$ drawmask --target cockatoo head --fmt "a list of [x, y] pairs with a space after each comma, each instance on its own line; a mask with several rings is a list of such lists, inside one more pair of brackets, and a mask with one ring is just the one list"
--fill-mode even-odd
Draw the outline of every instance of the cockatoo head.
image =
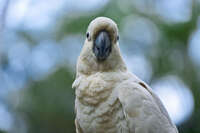
[[92, 43], [92, 50], [98, 61], [102, 61], [106, 60], [112, 51], [112, 45], [115, 45], [119, 38], [118, 34], [118, 30], [117, 26], [115, 22], [109, 18], [103, 17], [99, 17], [90, 22], [88, 29], [86, 33], [87, 41]]
[[119, 40], [118, 30], [117, 26], [115, 22], [109, 18], [105, 17], [98, 17], [93, 20], [90, 23], [87, 30], [86, 35], [86, 39], [78, 61], [78, 71], [84, 71], [84, 73], [88, 73], [96, 71], [107, 71], [116, 69], [120, 67], [126, 69], [126, 68], [120, 54], [120, 51], [118, 45], [118, 38]]

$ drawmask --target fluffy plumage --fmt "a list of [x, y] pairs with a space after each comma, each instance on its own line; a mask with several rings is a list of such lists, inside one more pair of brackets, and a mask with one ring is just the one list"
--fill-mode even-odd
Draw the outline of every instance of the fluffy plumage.
[[[76, 129], [76, 133], [178, 133], [178, 132], [175, 126], [171, 121], [169, 116], [166, 110], [163, 105], [159, 99], [153, 92], [151, 88], [138, 78], [134, 75], [129, 72], [121, 56], [118, 44], [118, 29], [116, 23], [110, 19], [105, 17], [98, 17], [91, 22], [88, 27], [86, 39], [77, 63], [77, 69], [76, 78], [73, 84], [73, 88], [75, 88], [76, 97], [75, 101], [76, 121], [75, 119]], [[95, 39], [98, 34], [102, 30], [108, 32], [110, 39], [112, 43], [112, 50], [108, 57], [103, 61], [98, 61], [92, 49], [94, 44]]]

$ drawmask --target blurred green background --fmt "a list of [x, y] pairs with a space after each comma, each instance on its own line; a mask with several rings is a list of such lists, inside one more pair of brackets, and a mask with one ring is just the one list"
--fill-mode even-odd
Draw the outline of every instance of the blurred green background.
[[75, 96], [74, 91], [71, 87], [72, 83], [75, 78], [75, 67], [77, 58], [84, 42], [86, 29], [90, 21], [99, 16], [104, 16], [112, 18], [118, 25], [120, 36], [119, 42], [122, 54], [129, 69], [139, 77], [150, 85], [163, 102], [169, 113], [174, 123], [176, 123], [180, 133], [200, 133], [200, 0], [113, 0], [15, 0], [0, 0], [0, 104], [0, 133], [75, 133], [74, 118], [75, 118], [74, 107], [74, 100]]

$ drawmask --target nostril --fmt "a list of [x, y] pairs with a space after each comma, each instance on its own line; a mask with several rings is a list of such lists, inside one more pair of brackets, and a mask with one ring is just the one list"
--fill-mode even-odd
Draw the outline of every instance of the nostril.
[[107, 52], [111, 49], [108, 47], [105, 49], [106, 51]]
[[99, 47], [95, 47], [95, 51], [98, 53], [100, 53], [100, 48]]

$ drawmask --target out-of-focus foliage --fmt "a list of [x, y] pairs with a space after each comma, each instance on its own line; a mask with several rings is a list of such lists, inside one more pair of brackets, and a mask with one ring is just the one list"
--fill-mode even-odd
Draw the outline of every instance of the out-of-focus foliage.
[[[10, 56], [0, 50], [2, 52], [0, 60], [0, 70], [11, 73], [16, 77], [16, 83], [18, 78], [24, 76], [25, 78], [26, 85], [20, 89], [13, 90], [9, 92], [8, 97], [2, 98], [14, 118], [12, 126], [7, 132], [20, 133], [75, 133], [74, 120], [75, 115], [74, 110], [74, 91], [71, 87], [72, 83], [75, 78], [75, 64], [72, 63], [75, 62], [74, 55], [78, 55], [80, 51], [78, 49], [84, 42], [85, 33], [89, 22], [98, 16], [106, 16], [112, 18], [119, 25], [120, 39], [120, 47], [128, 53], [123, 53], [123, 56], [127, 54], [127, 58], [131, 58], [133, 57], [128, 55], [141, 54], [150, 62], [152, 69], [151, 76], [146, 82], [150, 84], [166, 75], [174, 75], [180, 78], [190, 89], [194, 97], [194, 109], [192, 115], [185, 121], [181, 124], [177, 125], [180, 133], [199, 133], [200, 129], [199, 125], [200, 121], [200, 104], [199, 100], [200, 96], [200, 67], [193, 62], [189, 56], [188, 50], [191, 37], [194, 31], [197, 30], [198, 21], [200, 14], [200, 2], [196, 0], [192, 0], [191, 17], [188, 21], [184, 22], [174, 23], [167, 22], [153, 12], [156, 1], [147, 2], [145, 9], [143, 8], [138, 9], [137, 4], [135, 6], [132, 0], [126, 0], [122, 1], [118, 0], [111, 0], [102, 7], [96, 10], [89, 11], [85, 11], [74, 9], [71, 11], [66, 11], [65, 8], [59, 11], [58, 16], [52, 16], [53, 22], [46, 28], [40, 30], [28, 29], [24, 28], [23, 25], [18, 28], [12, 29], [12, 31], [6, 30], [4, 36], [7, 44], [3, 44], [11, 47], [21, 41], [26, 44], [21, 46], [29, 52], [36, 47], [40, 50], [44, 48], [46, 51], [46, 47], [40, 47], [44, 42], [48, 44], [54, 42], [55, 46], [51, 45], [53, 48], [58, 46], [61, 47], [59, 51], [50, 51], [47, 56], [51, 57], [48, 58], [39, 52], [32, 52], [31, 55], [42, 57], [50, 60], [38, 61], [38, 58], [34, 58], [35, 60], [27, 59], [29, 61], [25, 70], [25, 74], [20, 71], [14, 70], [10, 70], [9, 62]], [[146, 23], [152, 26], [154, 31], [152, 36], [150, 36], [150, 40], [157, 38], [157, 41], [152, 41], [153, 44], [146, 44], [144, 37], [149, 35], [139, 31], [135, 33], [132, 33], [132, 27], [128, 27], [128, 32], [126, 27], [132, 24], [135, 21], [139, 19], [138, 24]], [[41, 64], [43, 66], [38, 68], [44, 71], [48, 68], [44, 65], [55, 59], [53, 55], [59, 54], [58, 58], [64, 58], [60, 61], [56, 61], [56, 65], [52, 65], [53, 69], [50, 73], [40, 78], [41, 74], [35, 67]], [[35, 66], [29, 67], [30, 64], [37, 60]], [[135, 34], [140, 34], [139, 39], [134, 37]], [[17, 34], [17, 37], [12, 38], [13, 36], [11, 33]], [[7, 41], [10, 37], [12, 41]], [[83, 1], [82, 2], [87, 3], [87, 1]], [[80, 43], [78, 46], [76, 42]], [[69, 51], [71, 51], [77, 52], [75, 53]], [[2, 88], [0, 84], [0, 90]], [[2, 130], [0, 133], [4, 133]]]
[[43, 132], [49, 133], [53, 133], [57, 132], [62, 133], [75, 132], [74, 123], [74, 90], [71, 89], [71, 84], [74, 76], [73, 76], [72, 72], [69, 72], [69, 70], [65, 68], [65, 69], [61, 68], [51, 75], [49, 75], [48, 79], [40, 81], [32, 82], [29, 88], [25, 90], [21, 93], [23, 94], [22, 105], [17, 108], [17, 111], [22, 112], [24, 117], [27, 118], [27, 122], [29, 126], [28, 131], [30, 133]]

